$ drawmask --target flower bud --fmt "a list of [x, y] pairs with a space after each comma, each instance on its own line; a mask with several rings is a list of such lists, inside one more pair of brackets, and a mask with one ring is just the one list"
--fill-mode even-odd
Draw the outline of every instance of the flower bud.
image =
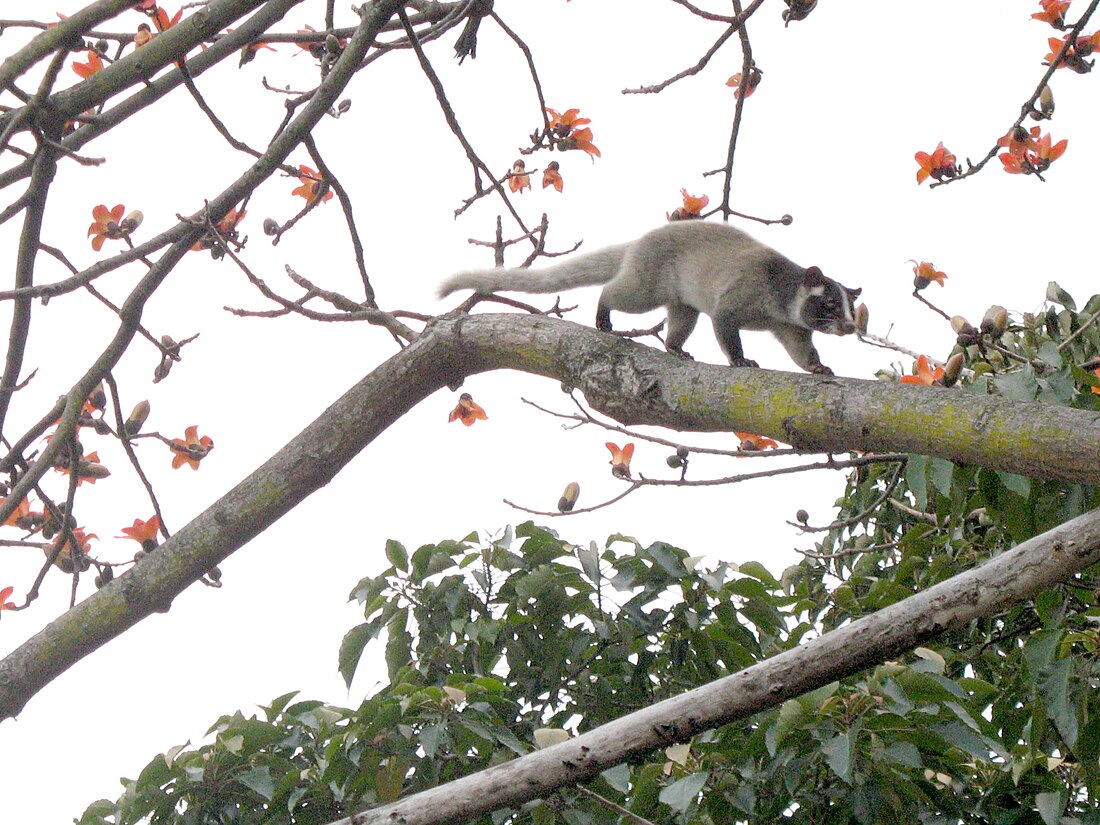
[[105, 409], [106, 403], [106, 395], [103, 383], [101, 380], [88, 396], [88, 400], [92, 405], [95, 410], [101, 410]]
[[125, 216], [119, 224], [119, 228], [121, 232], [128, 235], [137, 229], [143, 221], [143, 213], [139, 210], [133, 210]]
[[150, 414], [151, 408], [150, 404], [148, 400], [144, 400], [135, 405], [124, 424], [124, 431], [127, 436], [133, 436], [140, 432], [141, 428]]
[[999, 336], [1004, 333], [1007, 327], [1008, 316], [1007, 311], [1004, 307], [997, 305], [993, 305], [986, 312], [981, 323], [980, 329], [983, 334]]
[[960, 376], [961, 372], [966, 360], [965, 354], [961, 351], [953, 354], [947, 361], [944, 367], [944, 372], [941, 380], [942, 386], [949, 387], [955, 384]]
[[96, 479], [106, 478], [110, 476], [110, 471], [103, 465], [97, 462], [81, 460], [77, 464], [77, 474], [79, 478]]
[[1048, 85], [1044, 85], [1039, 97], [1039, 107], [1040, 111], [1045, 118], [1050, 118], [1053, 114], [1055, 109], [1055, 105], [1052, 91]]
[[559, 510], [564, 513], [572, 510], [579, 496], [580, 488], [578, 483], [574, 481], [567, 484], [557, 505]]
[[798, 522], [804, 525], [808, 523], [809, 516], [808, 512], [804, 509], [799, 509], [796, 513], [795, 517]]
[[279, 230], [279, 224], [272, 218], [269, 217], [264, 219], [262, 226], [266, 236], [275, 236]]

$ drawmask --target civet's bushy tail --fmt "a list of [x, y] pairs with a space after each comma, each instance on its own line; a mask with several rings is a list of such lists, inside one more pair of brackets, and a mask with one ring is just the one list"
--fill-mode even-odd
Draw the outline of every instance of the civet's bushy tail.
[[604, 284], [615, 278], [630, 243], [608, 247], [586, 255], [572, 256], [563, 263], [538, 269], [516, 268], [498, 268], [460, 272], [448, 278], [439, 288], [438, 295], [442, 298], [460, 289], [472, 289], [481, 293], [504, 291], [517, 291], [535, 294], [550, 293], [586, 286]]

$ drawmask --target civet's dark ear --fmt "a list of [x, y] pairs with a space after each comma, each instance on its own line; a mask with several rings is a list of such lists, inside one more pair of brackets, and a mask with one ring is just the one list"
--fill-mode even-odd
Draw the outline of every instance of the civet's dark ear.
[[810, 287], [828, 282], [828, 280], [823, 274], [820, 268], [816, 266], [810, 266], [804, 271], [803, 280], [803, 285]]
[[862, 290], [861, 288], [846, 288], [849, 295], [851, 299], [857, 298], [861, 294]]

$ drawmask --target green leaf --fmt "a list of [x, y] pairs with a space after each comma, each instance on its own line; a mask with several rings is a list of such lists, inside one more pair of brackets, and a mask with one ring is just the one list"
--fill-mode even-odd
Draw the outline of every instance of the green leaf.
[[1059, 825], [1062, 820], [1062, 813], [1065, 809], [1066, 799], [1064, 792], [1049, 792], [1037, 793], [1035, 797], [1036, 808], [1045, 825]]
[[345, 634], [341, 643], [338, 656], [339, 671], [345, 682], [346, 686], [350, 687], [354, 674], [366, 645], [374, 636], [370, 626], [365, 622], [354, 627]]
[[937, 490], [944, 496], [950, 496], [952, 487], [952, 478], [955, 464], [942, 458], [929, 457], [927, 461], [927, 473], [928, 479]]
[[266, 800], [270, 801], [273, 797], [276, 784], [270, 773], [270, 769], [266, 766], [259, 766], [237, 776], [237, 781], [254, 791]]
[[914, 496], [917, 510], [926, 510], [928, 502], [926, 470], [928, 459], [924, 456], [914, 454], [909, 456], [905, 470], [905, 482], [913, 496]]
[[1074, 300], [1056, 281], [1050, 281], [1047, 286], [1045, 297], [1047, 301], [1061, 305], [1070, 310], [1075, 311], [1076, 307]]
[[609, 786], [620, 793], [625, 794], [630, 790], [630, 777], [631, 773], [630, 768], [625, 762], [604, 771], [600, 775]]
[[1031, 484], [1030, 479], [1016, 474], [1001, 471], [997, 471], [996, 475], [1007, 489], [1026, 499], [1030, 496]]
[[842, 779], [846, 782], [851, 782], [852, 754], [852, 743], [848, 735], [841, 733], [822, 743], [821, 751], [829, 767]]
[[705, 785], [709, 775], [707, 771], [702, 771], [685, 777], [674, 782], [662, 789], [658, 797], [661, 802], [667, 805], [678, 813], [683, 814], [697, 801], [698, 795]]
[[408, 554], [404, 546], [399, 542], [392, 539], [387, 539], [385, 546], [385, 554], [388, 561], [400, 571], [405, 572], [408, 570]]
[[1069, 679], [1073, 666], [1073, 661], [1069, 658], [1060, 660], [1052, 666], [1040, 681], [1040, 689], [1049, 717], [1068, 746], [1072, 748], [1077, 740], [1078, 724], [1076, 704], [1070, 694]]
[[748, 561], [738, 565], [738, 572], [744, 575], [756, 579], [765, 585], [773, 589], [778, 588], [780, 584], [762, 564], [756, 561]]

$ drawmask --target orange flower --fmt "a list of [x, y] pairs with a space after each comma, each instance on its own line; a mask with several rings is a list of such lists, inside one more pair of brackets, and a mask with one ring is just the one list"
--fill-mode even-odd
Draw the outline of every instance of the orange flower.
[[1039, 127], [1033, 127], [1026, 140], [1020, 140], [1023, 136], [1018, 133], [1021, 129], [1002, 138], [998, 145], [1005, 145], [1010, 151], [999, 155], [1005, 171], [1011, 174], [1040, 174], [1048, 169], [1052, 162], [1063, 155], [1068, 145], [1067, 138], [1054, 144], [1049, 133], [1039, 137]]
[[173, 453], [172, 468], [177, 469], [185, 464], [189, 464], [193, 470], [198, 470], [200, 461], [214, 448], [214, 441], [208, 436], [197, 436], [197, 425], [186, 427], [184, 439], [172, 439], [169, 445]]
[[[2, 526], [16, 526], [23, 527], [19, 523], [21, 519], [25, 519], [31, 512], [28, 498], [24, 498], [4, 522]], [[7, 499], [0, 498], [0, 505]]]
[[606, 446], [611, 453], [612, 474], [617, 478], [631, 479], [630, 463], [634, 450], [635, 445], [631, 442], [620, 448], [612, 442], [607, 442]]
[[[234, 241], [237, 237], [236, 227], [246, 215], [246, 210], [242, 210], [238, 213], [234, 206], [216, 226], [217, 232], [224, 238]], [[210, 233], [201, 238], [191, 247], [191, 251], [210, 249], [216, 244], [217, 238]]]
[[94, 251], [99, 251], [102, 247], [105, 239], [121, 239], [124, 235], [120, 227], [125, 209], [124, 205], [118, 204], [109, 210], [103, 203], [93, 207], [93, 222], [88, 229], [87, 236], [93, 236], [91, 244]]
[[[1100, 378], [1100, 367], [1098, 367], [1091, 372], [1098, 378]], [[1100, 395], [1100, 387], [1093, 387], [1092, 391], [1098, 395]]]
[[961, 171], [957, 164], [956, 156], [951, 153], [946, 149], [941, 141], [932, 154], [917, 152], [914, 156], [920, 167], [916, 175], [917, 183], [921, 184], [930, 176], [941, 182], [944, 178], [953, 178]]
[[178, 23], [181, 18], [183, 9], [178, 10], [175, 15], [169, 18], [167, 12], [158, 6], [154, 5], [145, 12], [149, 15], [159, 32], [163, 32], [169, 29]]
[[542, 186], [545, 190], [548, 186], [553, 186], [558, 192], [562, 192], [564, 183], [563, 179], [560, 173], [560, 167], [557, 161], [551, 161], [547, 166], [543, 173], [542, 182]]
[[458, 404], [450, 413], [448, 419], [448, 424], [458, 419], [467, 427], [471, 426], [478, 420], [487, 420], [487, 415], [483, 409], [474, 401], [469, 393], [461, 393]]
[[588, 153], [594, 162], [594, 158], [602, 156], [600, 150], [592, 143], [593, 135], [591, 128], [585, 127], [585, 128], [574, 131], [572, 135], [559, 141], [558, 148], [562, 150], [567, 150], [578, 149]]
[[666, 220], [671, 221], [699, 218], [703, 209], [709, 204], [709, 197], [705, 195], [697, 197], [689, 194], [686, 189], [681, 188], [681, 193], [683, 200], [683, 206], [676, 209], [670, 214], [666, 212]]
[[0, 611], [7, 610], [11, 610], [16, 608], [15, 602], [8, 601], [14, 590], [13, 585], [0, 589]]
[[[745, 85], [744, 98], [751, 96], [761, 81], [762, 79], [762, 72], [755, 67], [750, 70], [748, 81]], [[740, 71], [730, 77], [726, 82], [726, 85], [736, 90], [741, 87], [743, 80], [743, 76]]]
[[546, 108], [546, 112], [550, 115], [549, 124], [551, 130], [558, 132], [559, 136], [565, 137], [569, 135], [575, 127], [584, 126], [591, 123], [591, 119], [578, 117], [579, 113], [579, 108], [568, 109], [564, 113], [560, 113], [555, 110], [550, 108]]
[[923, 261], [918, 264], [914, 259], [910, 259], [910, 262], [916, 264], [913, 268], [914, 276], [914, 287], [918, 290], [925, 289], [932, 281], [938, 284], [942, 287], [947, 276], [944, 272], [936, 270], [933, 264], [930, 262]]
[[546, 111], [550, 116], [549, 121], [550, 133], [557, 138], [556, 145], [559, 150], [564, 151], [578, 149], [588, 153], [593, 160], [602, 154], [592, 142], [593, 138], [592, 130], [586, 126], [592, 121], [588, 118], [579, 117], [579, 109], [575, 108], [566, 110], [563, 114], [547, 107]]
[[132, 526], [121, 528], [124, 535], [118, 538], [130, 538], [140, 543], [147, 552], [156, 547], [158, 543], [157, 539], [160, 526], [159, 516], [154, 514], [149, 520], [145, 521], [136, 518]]
[[[89, 554], [91, 539], [98, 539], [97, 534], [86, 534], [83, 528], [72, 528], [72, 539], [66, 539], [62, 545], [53, 563], [64, 572], [72, 573], [74, 569], [74, 548], [80, 558], [80, 567], [81, 571], [87, 570], [91, 564], [83, 557]], [[62, 533], [52, 545], [42, 549], [47, 558], [53, 554], [54, 550], [66, 535]], [[75, 548], [72, 540], [75, 539]]]
[[[1057, 64], [1057, 68], [1069, 68], [1078, 73], [1089, 73], [1092, 69], [1093, 63], [1084, 59], [1100, 48], [1100, 31], [1092, 34], [1078, 37], [1070, 46]], [[1071, 35], [1067, 35], [1062, 38], [1048, 38], [1048, 45], [1051, 51], [1044, 57], [1044, 65], [1052, 65]]]
[[926, 355], [920, 355], [917, 360], [916, 365], [916, 374], [912, 375], [904, 375], [899, 378], [901, 383], [911, 384], [926, 385], [930, 386], [943, 377], [944, 371], [942, 367], [938, 366], [933, 367]]
[[1030, 18], [1045, 22], [1056, 28], [1063, 28], [1065, 21], [1064, 16], [1070, 5], [1070, 0], [1039, 0], [1041, 7], [1044, 8], [1042, 12], [1032, 14]]
[[735, 431], [734, 435], [738, 437], [741, 441], [739, 449], [743, 451], [759, 451], [769, 449], [777, 449], [779, 445], [775, 440], [755, 434]]
[[508, 180], [510, 190], [515, 193], [521, 193], [525, 189], [531, 189], [530, 176], [525, 173], [525, 164], [523, 160], [516, 160], [511, 170]]
[[323, 203], [333, 198], [333, 192], [329, 189], [328, 184], [323, 182], [318, 172], [307, 166], [300, 165], [298, 179], [302, 184], [292, 191], [292, 195], [298, 195], [306, 199], [308, 203], [312, 204], [318, 200]]
[[148, 23], [142, 22], [138, 27], [137, 31], [134, 36], [134, 44], [136, 48], [143, 46], [152, 40], [156, 35], [152, 33], [151, 28]]
[[88, 50], [87, 55], [87, 62], [79, 62], [73, 61], [72, 66], [73, 70], [82, 78], [88, 78], [102, 70], [104, 66], [101, 56], [94, 50]]

